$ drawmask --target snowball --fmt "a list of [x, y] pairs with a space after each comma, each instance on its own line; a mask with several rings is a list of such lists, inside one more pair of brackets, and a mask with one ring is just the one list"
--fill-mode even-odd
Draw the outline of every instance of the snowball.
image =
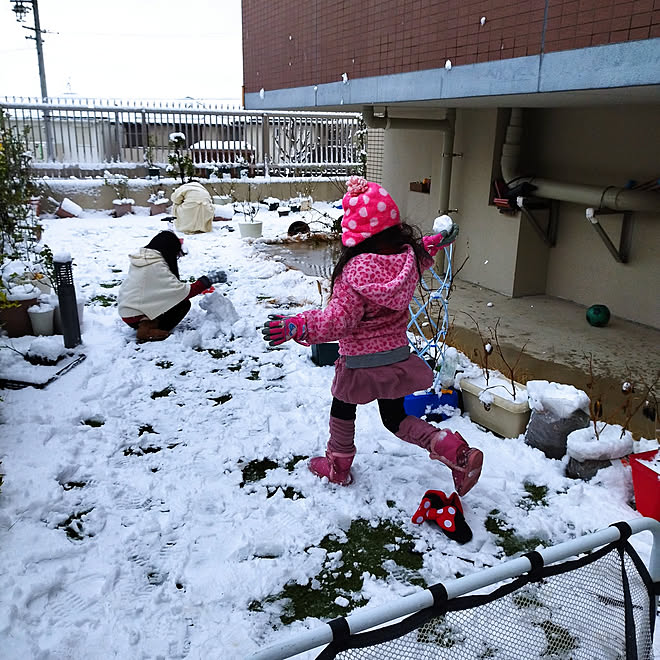
[[480, 23], [482, 26], [485, 25], [486, 21], [486, 17], [484, 16], [482, 16], [480, 20]]
[[444, 214], [435, 218], [433, 224], [433, 232], [438, 233], [444, 232], [449, 233], [453, 227], [454, 223], [452, 219], [449, 215]]
[[264, 99], [265, 93], [265, 92], [264, 88], [261, 88], [259, 92], [259, 95], [261, 99]]
[[451, 71], [452, 65], [451, 60], [447, 59], [445, 63], [445, 69], [449, 71], [450, 69]]

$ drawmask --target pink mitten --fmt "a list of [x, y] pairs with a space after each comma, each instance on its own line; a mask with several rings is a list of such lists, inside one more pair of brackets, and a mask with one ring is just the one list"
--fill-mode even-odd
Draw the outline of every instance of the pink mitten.
[[295, 339], [298, 343], [303, 343], [307, 332], [306, 323], [305, 319], [303, 315], [298, 315], [290, 317], [283, 315], [268, 315], [270, 320], [265, 323], [262, 329], [263, 339], [268, 342], [270, 346], [277, 346], [291, 339]]
[[455, 241], [458, 235], [459, 231], [458, 225], [453, 224], [449, 231], [443, 231], [436, 235], [423, 237], [422, 241], [426, 250], [431, 256], [435, 256], [440, 249], [447, 247]]

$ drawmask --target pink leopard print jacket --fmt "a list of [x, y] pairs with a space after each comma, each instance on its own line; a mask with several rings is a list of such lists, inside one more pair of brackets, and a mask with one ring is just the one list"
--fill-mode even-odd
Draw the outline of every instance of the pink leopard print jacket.
[[[419, 279], [414, 251], [407, 245], [405, 252], [394, 254], [378, 254], [366, 253], [355, 256], [346, 264], [340, 277], [336, 280], [332, 297], [324, 310], [311, 310], [303, 313], [307, 324], [306, 342], [311, 344], [339, 340], [339, 354], [344, 355], [361, 355], [395, 349], [408, 344], [406, 332], [409, 315], [408, 307]], [[421, 266], [424, 271], [434, 264], [430, 255]]]

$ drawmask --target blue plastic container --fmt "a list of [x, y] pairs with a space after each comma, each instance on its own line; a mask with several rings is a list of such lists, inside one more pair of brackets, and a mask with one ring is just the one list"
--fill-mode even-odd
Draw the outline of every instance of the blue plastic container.
[[[451, 388], [441, 390], [440, 394], [429, 392], [407, 395], [404, 399], [404, 409], [407, 414], [418, 417], [422, 417], [426, 416], [429, 421], [439, 421], [447, 418], [449, 416], [439, 412], [432, 412], [442, 406], [450, 406], [459, 409], [459, 398], [458, 391]], [[428, 408], [430, 412], [427, 415], [426, 411]]]

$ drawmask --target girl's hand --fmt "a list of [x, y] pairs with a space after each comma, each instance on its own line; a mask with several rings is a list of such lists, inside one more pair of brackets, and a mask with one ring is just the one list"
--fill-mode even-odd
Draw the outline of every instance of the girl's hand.
[[270, 320], [265, 323], [262, 329], [263, 339], [268, 342], [270, 346], [277, 346], [291, 339], [298, 341], [305, 339], [306, 331], [306, 322], [303, 315], [297, 315], [292, 317], [288, 317], [284, 315], [268, 315]]
[[427, 236], [422, 239], [425, 249], [431, 256], [435, 256], [440, 249], [447, 247], [455, 241], [459, 232], [459, 228], [457, 224], [453, 224], [450, 230], [441, 232], [433, 236]]

